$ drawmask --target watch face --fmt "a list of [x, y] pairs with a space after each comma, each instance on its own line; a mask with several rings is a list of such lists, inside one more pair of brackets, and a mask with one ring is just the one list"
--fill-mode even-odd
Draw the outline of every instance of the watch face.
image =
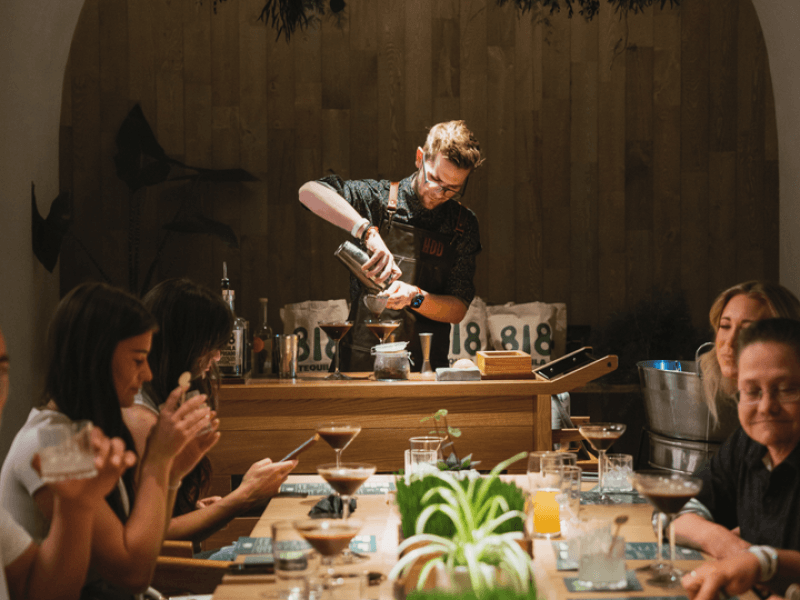
[[417, 294], [413, 299], [411, 303], [412, 308], [419, 308], [423, 302], [424, 298], [424, 296], [420, 294]]

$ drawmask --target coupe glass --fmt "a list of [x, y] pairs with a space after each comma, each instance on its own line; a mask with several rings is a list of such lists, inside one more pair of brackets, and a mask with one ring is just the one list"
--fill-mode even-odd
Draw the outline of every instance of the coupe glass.
[[341, 453], [361, 431], [361, 426], [346, 422], [326, 422], [317, 424], [316, 431], [335, 451], [336, 455], [336, 466], [340, 465], [341, 461]]
[[683, 573], [674, 567], [675, 553], [675, 540], [673, 520], [688, 501], [698, 493], [702, 486], [702, 480], [687, 474], [660, 470], [645, 470], [634, 472], [631, 476], [631, 482], [635, 489], [651, 503], [657, 510], [666, 515], [669, 528], [670, 556], [662, 569], [657, 566], [650, 567], [655, 574], [648, 582], [654, 585], [667, 588], [680, 587], [680, 579]]
[[386, 340], [400, 325], [402, 321], [396, 320], [390, 321], [369, 321], [364, 324], [380, 341], [382, 345]]
[[345, 520], [341, 519], [311, 519], [294, 521], [293, 525], [306, 541], [321, 555], [320, 578], [323, 584], [323, 590], [322, 598], [329, 597], [328, 591], [332, 586], [332, 578], [335, 573], [333, 566], [335, 557], [348, 547], [352, 539], [362, 527], [362, 521], [354, 518]]
[[339, 369], [339, 342], [349, 331], [353, 326], [353, 321], [340, 321], [334, 322], [319, 323], [319, 327], [335, 342], [334, 363], [335, 367], [334, 372], [324, 379], [337, 380], [348, 380], [352, 378], [341, 373]]
[[606, 464], [605, 453], [613, 444], [626, 431], [626, 425], [619, 423], [591, 423], [579, 426], [579, 431], [582, 435], [598, 453], [598, 489], [601, 504], [615, 504], [614, 500], [605, 494], [605, 488], [604, 484]]
[[[371, 475], [377, 470], [375, 465], [359, 463], [320, 464], [317, 468], [318, 474], [328, 483], [341, 498], [343, 508], [342, 518], [347, 521], [350, 517], [350, 499]], [[367, 558], [361, 558], [352, 553], [348, 547], [342, 551], [335, 563], [348, 564], [359, 562]]]

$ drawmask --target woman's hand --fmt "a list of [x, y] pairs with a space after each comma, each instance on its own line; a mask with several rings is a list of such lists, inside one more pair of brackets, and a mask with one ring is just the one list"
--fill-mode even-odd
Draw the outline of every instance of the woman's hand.
[[173, 462], [170, 474], [170, 486], [174, 485], [191, 471], [208, 451], [217, 443], [221, 435], [217, 430], [220, 423], [219, 419], [215, 418], [216, 413], [212, 410], [212, 418], [209, 430], [196, 436], [188, 442], [176, 457]]
[[281, 485], [287, 479], [288, 475], [298, 464], [297, 459], [278, 463], [273, 463], [268, 457], [253, 464], [245, 474], [240, 485], [233, 493], [241, 496], [242, 501], [247, 508], [261, 504], [278, 493]]
[[730, 596], [741, 594], [749, 590], [759, 581], [761, 573], [760, 567], [757, 557], [748, 551], [741, 551], [734, 556], [721, 560], [706, 562], [682, 577], [681, 581], [691, 600], [718, 600], [721, 591]]
[[[158, 419], [148, 438], [147, 447], [147, 458], [166, 460], [170, 461], [178, 455], [190, 442], [195, 441], [199, 433], [206, 427], [212, 424], [213, 417], [212, 412], [206, 403], [206, 396], [202, 394], [187, 400], [181, 405], [182, 394], [188, 389], [188, 385], [175, 388], [161, 408]], [[215, 439], [206, 449], [214, 445]], [[184, 466], [188, 463], [185, 459]]]

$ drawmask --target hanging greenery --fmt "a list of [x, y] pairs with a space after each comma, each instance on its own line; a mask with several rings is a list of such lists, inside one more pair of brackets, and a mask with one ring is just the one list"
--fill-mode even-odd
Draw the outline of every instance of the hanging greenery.
[[[572, 17], [576, 9], [586, 20], [590, 20], [596, 15], [600, 8], [601, 0], [497, 0], [497, 4], [501, 7], [511, 2], [521, 14], [534, 10], [549, 10], [550, 14], [560, 11], [563, 5], [568, 11], [568, 17]], [[623, 16], [630, 12], [636, 14], [657, 3], [663, 8], [669, 2], [670, 7], [680, 6], [680, 0], [606, 0], [613, 8]]]
[[[345, 0], [266, 0], [259, 18], [277, 31], [277, 37], [284, 36], [287, 42], [297, 29], [304, 30], [328, 13], [340, 18], [346, 6]], [[576, 11], [587, 20], [591, 20], [600, 9], [601, 0], [496, 0], [498, 7], [512, 3], [521, 15], [533, 10], [547, 11], [551, 14], [566, 7], [570, 18]], [[680, 6], [680, 0], [606, 0], [613, 8], [623, 16], [629, 12], [638, 13], [658, 2], [663, 10], [668, 1], [671, 7]], [[227, 0], [214, 0], [214, 12], [216, 13], [217, 5]]]

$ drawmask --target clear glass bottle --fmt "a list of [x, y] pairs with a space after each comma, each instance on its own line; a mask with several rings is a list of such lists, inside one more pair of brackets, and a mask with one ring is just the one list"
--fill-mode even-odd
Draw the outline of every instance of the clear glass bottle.
[[223, 276], [221, 284], [223, 299], [227, 302], [234, 317], [234, 323], [231, 335], [226, 345], [221, 351], [221, 356], [218, 366], [223, 377], [234, 378], [244, 377], [246, 370], [245, 352], [247, 341], [247, 322], [235, 314], [235, 292], [230, 287], [230, 282], [227, 276], [227, 264], [223, 261]]
[[268, 323], [268, 298], [260, 298], [260, 320], [258, 328], [254, 331], [252, 346], [252, 376], [259, 378], [267, 377], [272, 374], [273, 348], [273, 333], [271, 328]]

